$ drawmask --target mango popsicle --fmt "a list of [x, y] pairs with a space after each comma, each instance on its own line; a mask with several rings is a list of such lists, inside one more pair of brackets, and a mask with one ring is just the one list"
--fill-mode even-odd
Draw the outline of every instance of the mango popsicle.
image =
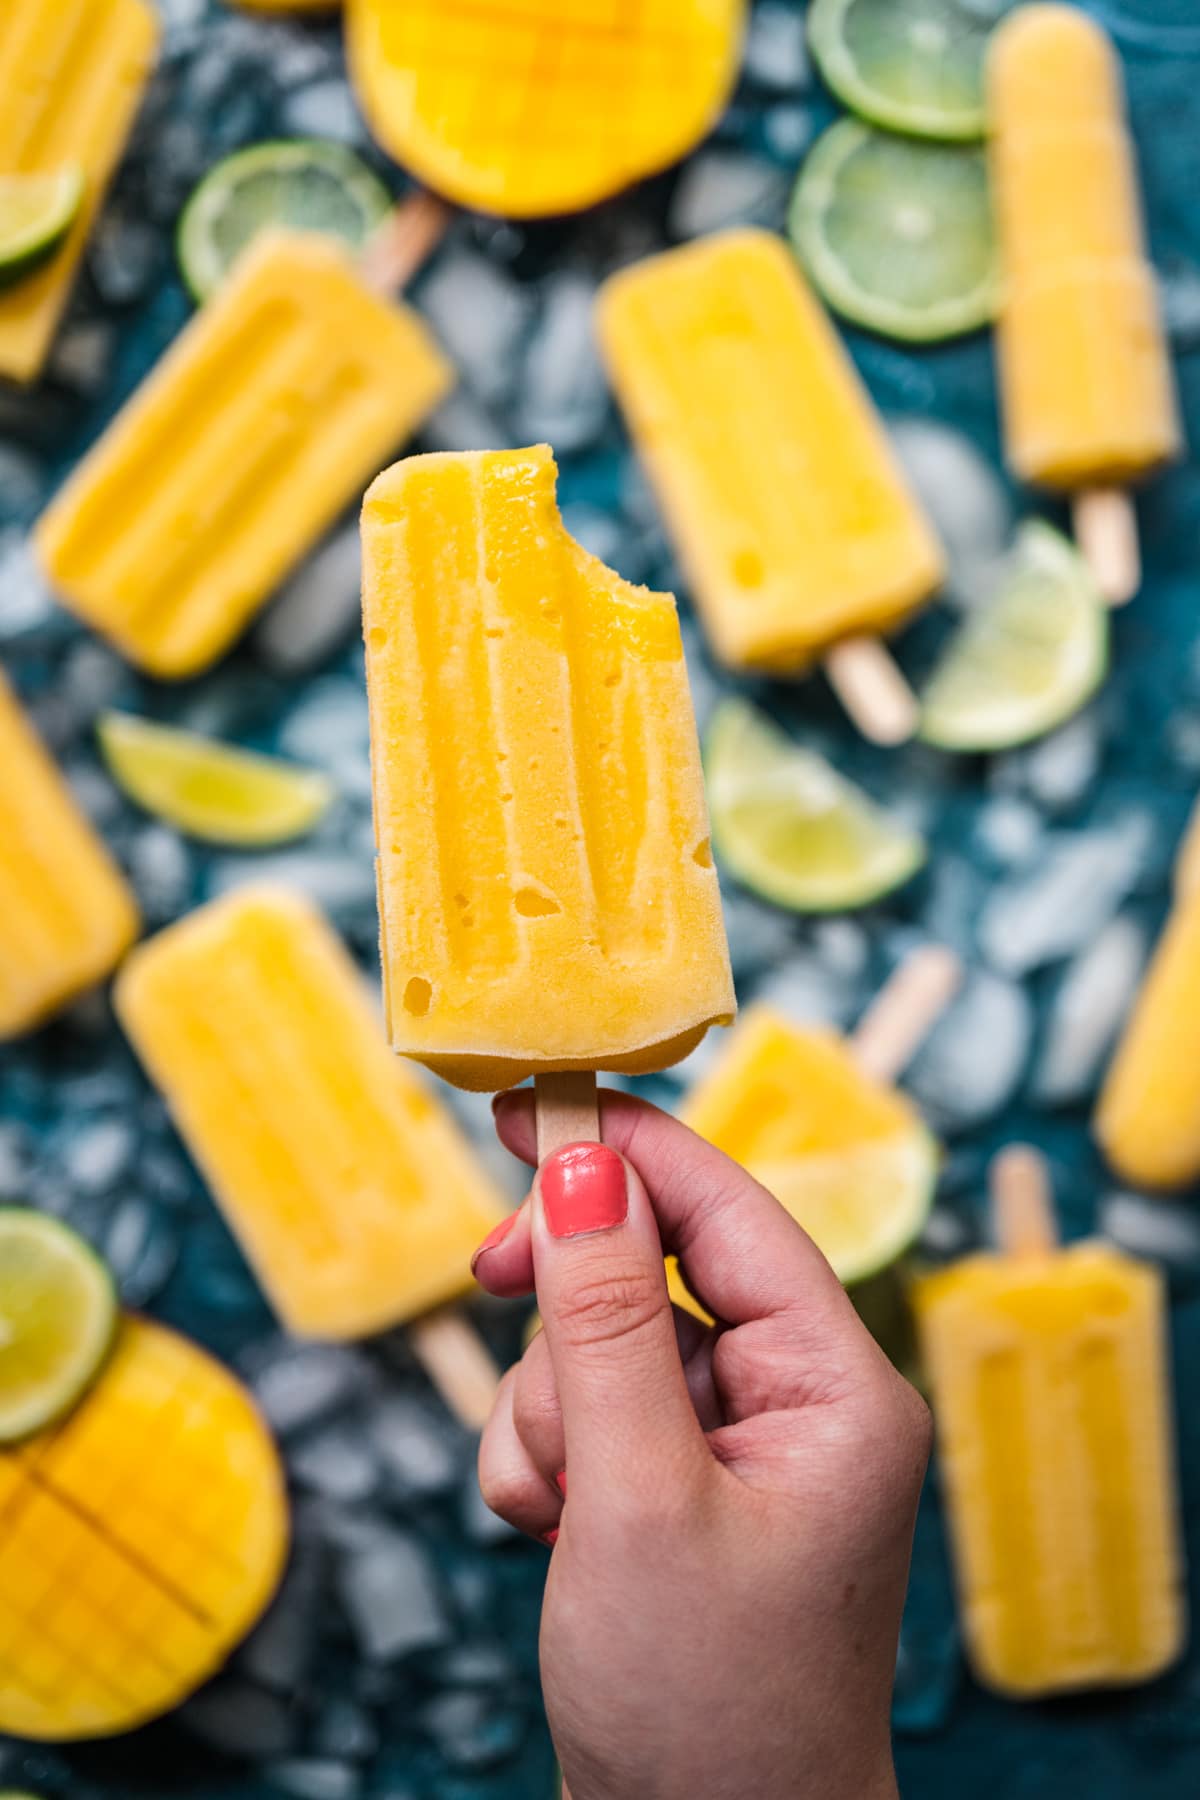
[[665, 513], [714, 649], [729, 667], [794, 675], [821, 658], [859, 725], [884, 741], [900, 739], [915, 729], [915, 710], [906, 689], [896, 701], [894, 676], [879, 699], [856, 700], [854, 673], [876, 635], [897, 628], [929, 597], [944, 573], [941, 551], [888, 446], [883, 427], [831, 324], [785, 245], [767, 232], [738, 228], [652, 258], [612, 276], [601, 292], [598, 320], [601, 342], [618, 398]]
[[680, 158], [714, 123], [736, 79], [746, 0], [578, 0], [405, 0], [350, 0], [345, 11], [350, 76], [372, 132], [388, 152], [436, 191], [465, 206], [523, 218], [587, 207]]
[[1079, 494], [1075, 523], [1082, 545], [1110, 601], [1128, 600], [1138, 583], [1136, 528], [1124, 489], [1180, 450], [1180, 427], [1153, 271], [1146, 259], [1133, 148], [1125, 119], [1120, 66], [1103, 29], [1072, 5], [1038, 4], [1019, 7], [998, 27], [988, 52], [987, 79], [993, 185], [1007, 287], [996, 334], [1007, 458], [1019, 478]]
[[316, 235], [271, 231], [253, 242], [223, 287], [186, 329], [52, 502], [35, 530], [35, 549], [64, 602], [144, 670], [169, 679], [192, 675], [222, 654], [283, 577], [451, 385], [451, 371], [415, 312], [373, 294], [340, 247]]
[[626, 583], [568, 537], [556, 510], [554, 461], [545, 448], [412, 457], [383, 473], [368, 491], [363, 508], [364, 604], [385, 991], [391, 1044], [464, 1088], [495, 1089], [535, 1072], [659, 1069], [687, 1054], [711, 1024], [733, 1016], [734, 1000], [686, 670], [673, 601]]
[[39, 376], [64, 309], [82, 252], [111, 176], [122, 153], [156, 55], [160, 28], [155, 8], [140, 0], [8, 0], [0, 12], [0, 171], [7, 173], [53, 173], [70, 164], [80, 167], [85, 177], [85, 199], [65, 242], [43, 267], [0, 292], [0, 375], [25, 383]]
[[1016, 1147], [994, 1164], [999, 1252], [974, 1256], [918, 1283], [915, 1296], [918, 1326], [931, 1385], [963, 1618], [971, 1660], [981, 1680], [1004, 1693], [1021, 1697], [1146, 1680], [1173, 1662], [1185, 1633], [1182, 1555], [1176, 1511], [1163, 1283], [1156, 1271], [1097, 1241], [1057, 1249], [1040, 1158]]
[[0, 919], [0, 1041], [22, 1034], [107, 975], [136, 936], [140, 923], [133, 894], [82, 812], [0, 671]]
[[470, 1255], [503, 1212], [502, 1203], [453, 1123], [421, 1081], [393, 1057], [367, 998], [365, 983], [335, 933], [307, 902], [283, 889], [247, 888], [201, 908], [149, 941], [125, 964], [115, 989], [116, 1010], [282, 1321], [298, 1335], [329, 1339], [358, 1338], [414, 1318], [470, 1290]]
[[1166, 924], [1108, 1072], [1095, 1116], [1095, 1134], [1108, 1161], [1124, 1179], [1153, 1188], [1176, 1189], [1188, 1186], [1200, 1176], [1200, 892], [1193, 890], [1180, 895]]
[[264, 1610], [283, 1570], [289, 1533], [284, 1475], [276, 1449], [250, 1398], [230, 1373], [186, 1340], [154, 1323], [127, 1315], [106, 1368], [81, 1404], [68, 1417], [0, 1455], [0, 1731], [39, 1741], [68, 1741], [125, 1732], [169, 1710], [213, 1675]]

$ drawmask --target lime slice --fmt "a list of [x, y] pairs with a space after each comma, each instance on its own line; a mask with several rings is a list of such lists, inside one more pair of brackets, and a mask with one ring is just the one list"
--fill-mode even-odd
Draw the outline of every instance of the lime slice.
[[328, 234], [360, 249], [393, 205], [387, 189], [356, 155], [340, 143], [303, 139], [264, 142], [233, 154], [211, 169], [189, 198], [181, 218], [177, 238], [177, 251], [184, 279], [198, 303], [207, 299], [219, 286], [246, 245], [264, 228], [283, 227]]
[[853, 119], [842, 119], [822, 134], [802, 165], [790, 205], [789, 230], [796, 251], [829, 304], [848, 319], [903, 341], [934, 341], [976, 329], [992, 319], [998, 302], [999, 275], [984, 153], [978, 147], [924, 143], [878, 131]]
[[0, 175], [0, 287], [11, 285], [35, 268], [56, 250], [77, 217], [85, 189], [83, 171], [73, 164], [52, 174]]
[[815, 59], [828, 85], [852, 111], [883, 127], [924, 138], [965, 141], [981, 139], [985, 129], [983, 63], [990, 25], [958, 0], [814, 0], [808, 16], [809, 39]]
[[281, 843], [307, 833], [326, 812], [335, 792], [328, 778], [320, 773], [127, 714], [107, 712], [98, 720], [98, 737], [108, 768], [123, 791], [148, 811], [193, 837], [233, 847], [259, 847]]
[[890, 1137], [753, 1167], [749, 1171], [772, 1192], [815, 1241], [845, 1285], [860, 1282], [892, 1264], [920, 1234], [931, 1205], [937, 1177], [938, 1153], [936, 1142], [922, 1124], [914, 1122]]
[[119, 1305], [109, 1271], [82, 1239], [57, 1220], [32, 1210], [0, 1208], [0, 1443], [12, 1442], [37, 1431], [70, 1408], [96, 1376], [113, 1341]]
[[1108, 616], [1086, 564], [1069, 541], [1046, 524], [1033, 520], [1022, 527], [995, 597], [971, 610], [949, 643], [922, 696], [921, 738], [944, 749], [969, 752], [996, 750], [1025, 742], [1054, 728], [1080, 708], [1104, 678], [1108, 653]]
[[895, 820], [819, 756], [794, 744], [757, 710], [738, 700], [728, 700], [718, 708], [708, 733], [705, 757], [715, 845], [720, 859], [747, 887], [777, 904], [799, 911], [818, 912], [864, 906], [908, 880], [925, 861], [925, 845], [919, 835]]

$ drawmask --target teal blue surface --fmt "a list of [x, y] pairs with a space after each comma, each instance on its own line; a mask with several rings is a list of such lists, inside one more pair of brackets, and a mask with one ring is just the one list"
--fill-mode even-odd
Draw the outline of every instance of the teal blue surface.
[[[887, 754], [858, 743], [818, 679], [797, 687], [743, 683], [780, 719], [926, 824], [935, 850], [928, 873], [888, 903], [835, 931], [787, 919], [729, 888], [731, 938], [742, 998], [781, 973], [846, 1023], [915, 936], [948, 936], [966, 956], [995, 1019], [995, 1044], [972, 1043], [971, 1093], [953, 1095], [954, 1050], [918, 1061], [912, 1084], [947, 1136], [950, 1152], [928, 1254], [945, 1254], [977, 1241], [987, 1153], [1017, 1135], [1050, 1152], [1067, 1235], [1120, 1219], [1168, 1264], [1185, 1528], [1200, 1564], [1200, 1216], [1194, 1196], [1173, 1204], [1165, 1237], [1150, 1206], [1122, 1211], [1087, 1132], [1095, 1067], [1048, 1098], [1045, 1071], [1063, 981], [1088, 945], [1073, 938], [1014, 968], [987, 933], [987, 908], [1062, 852], [1095, 841], [1114, 894], [1095, 925], [1149, 938], [1165, 913], [1171, 855], [1200, 779], [1200, 477], [1190, 456], [1141, 499], [1145, 590], [1114, 622], [1113, 674], [1105, 692], [1047, 766], [1020, 755], [957, 762], [918, 748]], [[313, 1638], [294, 1675], [244, 1658], [204, 1708], [109, 1745], [44, 1750], [0, 1741], [0, 1783], [78, 1800], [177, 1795], [352, 1800], [527, 1800], [550, 1792], [552, 1761], [537, 1693], [536, 1624], [545, 1552], [489, 1533], [471, 1501], [471, 1445], [443, 1429], [399, 1340], [365, 1349], [346, 1394], [288, 1433]], [[346, 91], [337, 25], [233, 15], [211, 0], [165, 0], [165, 59], [99, 229], [58, 354], [35, 393], [0, 393], [0, 656], [136, 883], [152, 927], [244, 872], [248, 860], [194, 849], [147, 822], [108, 787], [93, 753], [92, 718], [102, 704], [127, 706], [326, 763], [343, 797], [319, 840], [271, 864], [318, 892], [367, 963], [374, 941], [360, 652], [351, 608], [325, 648], [291, 663], [262, 628], [213, 673], [176, 689], [141, 680], [45, 601], [21, 561], [22, 534], [54, 487], [190, 314], [171, 254], [174, 219], [194, 180], [222, 153], [270, 134], [340, 131], [398, 180], [364, 140]], [[603, 273], [691, 227], [751, 216], [778, 226], [801, 149], [835, 111], [796, 56], [800, 8], [778, 0], [758, 8], [750, 67], [714, 139], [685, 166], [582, 218], [524, 228], [463, 216], [414, 293], [439, 325], [465, 332], [471, 379], [417, 447], [553, 437], [569, 523], [630, 577], [680, 589], [700, 713], [724, 685], [700, 649], [684, 588], [586, 354], [576, 379], [532, 407], [527, 387], [550, 316], [573, 344], [565, 270], [584, 292]], [[65, 1212], [118, 1263], [127, 1299], [188, 1330], [257, 1379], [284, 1350], [257, 1289], [102, 1003], [89, 1003], [0, 1058], [0, 1195]], [[1095, 1800], [1184, 1800], [1200, 1791], [1200, 1649], [1164, 1680], [1136, 1693], [1017, 1708], [982, 1694], [966, 1673], [954, 1618], [934, 1472], [922, 1508], [897, 1686], [897, 1753], [906, 1800], [1054, 1800], [1073, 1787]], [[1095, 0], [1124, 57], [1154, 258], [1162, 275], [1186, 427], [1200, 441], [1200, 18], [1193, 0]], [[948, 425], [999, 466], [991, 345], [986, 335], [919, 352], [848, 332], [852, 352], [885, 413]], [[438, 1597], [423, 1652], [373, 1662], [361, 1653], [340, 1597], [338, 1517], [364, 1518], [417, 1548]], [[382, 1396], [419, 1408], [413, 1426], [429, 1464], [420, 1482], [372, 1467], [341, 1500], [337, 1417], [353, 1432]], [[940, 610], [901, 640], [900, 659], [918, 674], [946, 626]], [[456, 257], [478, 286], [477, 321], [437, 284]], [[516, 1352], [522, 1318], [490, 1309], [480, 1319], [502, 1355]], [[670, 1104], [679, 1086], [666, 1078], [646, 1090]], [[820, 1795], [820, 1780], [798, 1774], [796, 1791]], [[940, 503], [954, 513], [955, 462]], [[455, 1100], [482, 1141], [479, 1110]], [[329, 588], [347, 588], [344, 556]]]

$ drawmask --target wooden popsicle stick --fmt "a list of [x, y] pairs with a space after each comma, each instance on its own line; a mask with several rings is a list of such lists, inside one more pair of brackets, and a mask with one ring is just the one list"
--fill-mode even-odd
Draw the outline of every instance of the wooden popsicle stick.
[[1039, 1151], [1028, 1145], [1015, 1144], [1008, 1147], [993, 1158], [989, 1172], [989, 1180], [993, 1233], [997, 1246], [1006, 1254], [1021, 1257], [1040, 1257], [1052, 1253], [1059, 1243], [1050, 1178], [1045, 1159]]
[[361, 255], [359, 265], [367, 284], [380, 294], [393, 295], [402, 290], [443, 237], [452, 216], [451, 209], [433, 195], [419, 190], [405, 198], [389, 213], [371, 237]]
[[453, 1414], [471, 1431], [481, 1431], [489, 1417], [502, 1374], [485, 1342], [468, 1318], [452, 1307], [432, 1313], [410, 1326], [405, 1336], [420, 1363]]
[[1137, 516], [1131, 495], [1124, 489], [1085, 489], [1074, 495], [1072, 501], [1073, 526], [1077, 544], [1095, 579], [1103, 599], [1111, 606], [1123, 605], [1133, 598], [1141, 585], [1141, 565]]
[[916, 697], [885, 644], [874, 636], [857, 636], [833, 645], [826, 654], [823, 665], [827, 676], [847, 714], [861, 733], [871, 741], [888, 747], [905, 742], [915, 734], [921, 713]]
[[855, 1059], [866, 1074], [879, 1081], [892, 1082], [902, 1073], [958, 989], [964, 972], [958, 956], [946, 946], [931, 944], [918, 947], [901, 964], [868, 1007], [850, 1040]]
[[572, 1143], [601, 1141], [598, 1094], [595, 1072], [589, 1071], [563, 1071], [536, 1075], [535, 1081], [535, 1101], [537, 1144], [539, 1164], [558, 1149]]

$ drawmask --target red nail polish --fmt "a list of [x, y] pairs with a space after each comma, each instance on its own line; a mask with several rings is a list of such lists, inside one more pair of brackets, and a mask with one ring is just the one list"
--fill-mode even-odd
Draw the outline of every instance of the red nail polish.
[[626, 1220], [628, 1203], [625, 1166], [617, 1153], [603, 1145], [585, 1143], [567, 1146], [550, 1157], [540, 1171], [539, 1179], [546, 1220], [551, 1233], [559, 1239], [611, 1229]]
[[555, 1483], [565, 1499], [567, 1492], [567, 1476], [566, 1471], [564, 1468], [555, 1475]]
[[542, 1541], [548, 1546], [553, 1548], [557, 1541], [560, 1535], [559, 1528], [554, 1528], [542, 1534]]
[[517, 1214], [513, 1213], [494, 1227], [480, 1245], [472, 1257], [470, 1266], [473, 1270], [481, 1257], [487, 1252], [496, 1247], [509, 1235], [515, 1223]]

